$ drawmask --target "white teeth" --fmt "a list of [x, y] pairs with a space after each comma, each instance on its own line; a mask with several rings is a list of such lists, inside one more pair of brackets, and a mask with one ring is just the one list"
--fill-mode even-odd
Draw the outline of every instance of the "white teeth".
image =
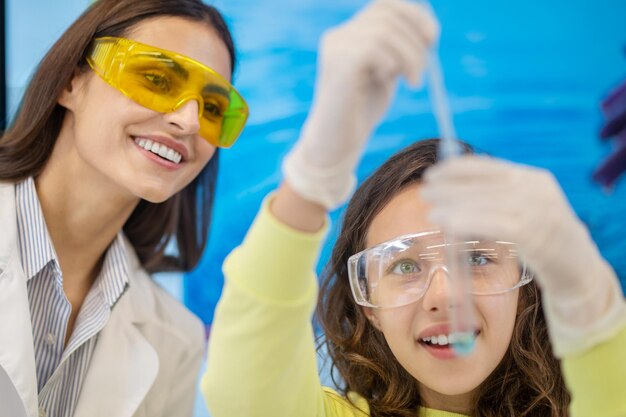
[[423, 338], [421, 338], [422, 342], [429, 343], [427, 344], [435, 345], [446, 346], [453, 343], [457, 340], [457, 334], [451, 334], [447, 335], [443, 334], [435, 335]]
[[142, 138], [136, 138], [134, 142], [142, 148], [158, 155], [165, 159], [166, 159], [177, 164], [182, 160], [182, 155], [178, 152], [170, 148], [163, 144], [159, 144], [158, 142], [154, 142], [148, 139]]

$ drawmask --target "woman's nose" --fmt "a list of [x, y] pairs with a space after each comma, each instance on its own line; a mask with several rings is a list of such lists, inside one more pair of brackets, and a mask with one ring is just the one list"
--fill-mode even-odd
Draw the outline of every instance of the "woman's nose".
[[198, 101], [194, 99], [190, 99], [171, 112], [165, 115], [167, 122], [177, 130], [177, 134], [184, 135], [192, 135], [197, 133], [200, 127], [199, 116], [199, 105]]

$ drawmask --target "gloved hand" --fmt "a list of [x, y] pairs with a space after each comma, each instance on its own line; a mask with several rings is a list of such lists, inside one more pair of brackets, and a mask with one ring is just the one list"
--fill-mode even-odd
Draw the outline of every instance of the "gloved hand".
[[559, 357], [574, 355], [611, 338], [626, 325], [626, 306], [618, 280], [610, 265], [603, 259], [585, 227], [576, 216], [554, 177], [547, 171], [479, 156], [464, 156], [438, 164], [426, 172], [421, 196], [433, 206], [429, 217], [434, 223], [461, 236], [483, 236], [487, 238], [510, 241], [517, 244], [520, 255], [534, 272], [536, 281], [542, 289], [543, 306], [555, 354]]
[[283, 172], [286, 180], [298, 194], [329, 209], [333, 209], [345, 201], [354, 189], [356, 181], [354, 171], [360, 159], [367, 140], [387, 109], [394, 93], [398, 77], [402, 76], [415, 87], [419, 84], [425, 64], [427, 49], [438, 37], [438, 24], [426, 7], [409, 1], [401, 0], [376, 0], [344, 24], [325, 33], [322, 38], [313, 106], [296, 145], [283, 162]]

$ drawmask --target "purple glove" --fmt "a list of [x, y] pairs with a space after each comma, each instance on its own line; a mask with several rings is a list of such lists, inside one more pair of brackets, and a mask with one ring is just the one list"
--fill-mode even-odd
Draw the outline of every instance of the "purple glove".
[[601, 139], [608, 139], [612, 137], [616, 145], [616, 149], [602, 165], [594, 172], [593, 177], [595, 181], [608, 188], [612, 186], [617, 179], [626, 169], [626, 81], [609, 94], [609, 96], [602, 102], [601, 107], [606, 119], [606, 123], [600, 133]]

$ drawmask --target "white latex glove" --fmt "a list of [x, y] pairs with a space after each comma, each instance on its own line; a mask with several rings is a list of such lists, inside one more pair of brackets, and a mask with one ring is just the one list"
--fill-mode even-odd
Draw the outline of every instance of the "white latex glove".
[[426, 59], [427, 47], [438, 38], [438, 24], [425, 6], [403, 0], [376, 0], [344, 24], [325, 33], [322, 38], [315, 92], [312, 109], [304, 125], [300, 138], [294, 148], [286, 157], [283, 164], [283, 172], [286, 180], [296, 192], [306, 199], [319, 203], [328, 209], [333, 209], [345, 201], [354, 189], [356, 182], [354, 171], [360, 159], [367, 140], [389, 107], [399, 76], [403, 76], [410, 84], [417, 86], [420, 82]]
[[542, 289], [543, 306], [555, 355], [559, 357], [575, 355], [611, 338], [626, 325], [626, 305], [617, 277], [608, 263], [603, 259], [585, 227], [576, 216], [556, 180], [548, 171], [479, 156], [464, 156], [437, 165], [426, 172], [421, 196], [432, 205], [430, 220], [458, 234], [510, 241], [517, 244], [521, 256], [535, 273], [535, 279]]

